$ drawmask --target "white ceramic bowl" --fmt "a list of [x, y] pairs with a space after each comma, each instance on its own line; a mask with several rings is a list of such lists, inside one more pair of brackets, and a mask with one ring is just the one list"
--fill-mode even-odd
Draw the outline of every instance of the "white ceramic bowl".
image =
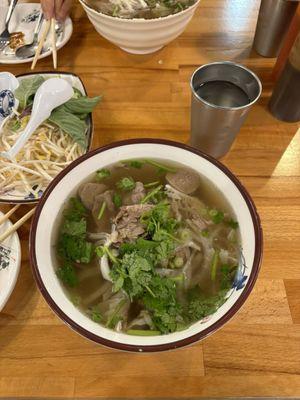
[[[257, 277], [260, 265], [262, 253], [262, 232], [259, 219], [254, 205], [248, 193], [238, 180], [224, 165], [210, 157], [198, 151], [179, 143], [161, 140], [139, 139], [115, 143], [93, 151], [76, 160], [56, 177], [47, 189], [39, 203], [33, 220], [30, 238], [30, 256], [34, 274], [39, 288], [52, 309], [70, 326], [79, 333], [91, 340], [107, 346], [123, 350], [144, 352], [151, 351], [160, 351], [172, 349], [187, 345], [202, 339], [219, 328], [235, 314], [245, 301], [253, 287]], [[212, 181], [225, 196], [235, 212], [239, 224], [241, 237], [242, 253], [238, 272], [232, 288], [228, 293], [226, 302], [212, 315], [194, 324], [184, 331], [159, 336], [147, 337], [132, 336], [112, 331], [94, 322], [77, 309], [68, 298], [55, 273], [55, 246], [57, 227], [66, 200], [75, 193], [81, 182], [91, 175], [98, 169], [120, 160], [151, 157], [178, 162], [197, 171]]]
[[197, 0], [195, 4], [188, 8], [176, 14], [154, 19], [125, 19], [116, 17], [112, 17], [96, 11], [88, 6], [84, 1], [79, 0], [87, 14], [88, 17], [99, 34], [125, 51], [134, 54], [146, 54], [155, 52], [176, 38], [182, 33], [193, 16], [196, 9], [201, 0]]

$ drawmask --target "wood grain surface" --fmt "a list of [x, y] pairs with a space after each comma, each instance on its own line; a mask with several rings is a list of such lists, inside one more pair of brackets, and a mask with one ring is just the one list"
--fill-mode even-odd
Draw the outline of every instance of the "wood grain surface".
[[[262, 58], [251, 49], [260, 0], [202, 0], [195, 16], [184, 33], [175, 41], [157, 53], [145, 56], [133, 56], [123, 52], [98, 35], [77, 3], [73, 8], [74, 32], [70, 42], [58, 53], [59, 70], [75, 72], [82, 78], [91, 96], [103, 94], [103, 102], [94, 113], [95, 131], [93, 146], [97, 147], [116, 140], [139, 137], [166, 138], [184, 142], [188, 142], [190, 102], [189, 79], [193, 70], [201, 64], [217, 60], [232, 60], [243, 63], [260, 76], [264, 86], [262, 97], [253, 108], [232, 149], [223, 161], [241, 180], [255, 200], [264, 230], [264, 259], [258, 282], [242, 310], [222, 329], [201, 343], [173, 352], [143, 355], [118, 352], [93, 344], [73, 332], [53, 314], [38, 291], [32, 276], [28, 259], [28, 244], [29, 222], [18, 232], [22, 241], [22, 262], [21, 271], [15, 290], [0, 316], [0, 397], [90, 398], [101, 397], [177, 398], [184, 397], [300, 396], [300, 136], [299, 125], [279, 122], [268, 113], [267, 105], [272, 89], [271, 73], [275, 60]], [[8, 70], [16, 74], [29, 72], [29, 64], [15, 66], [0, 66], [0, 71]], [[50, 57], [37, 63], [37, 70], [47, 71], [52, 69]], [[27, 208], [23, 207], [18, 215], [25, 213]]]

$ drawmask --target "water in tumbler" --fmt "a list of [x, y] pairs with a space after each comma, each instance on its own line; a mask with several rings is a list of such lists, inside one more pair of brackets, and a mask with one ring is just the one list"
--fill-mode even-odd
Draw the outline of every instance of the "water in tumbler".
[[251, 102], [248, 95], [238, 86], [230, 82], [226, 81], [210, 81], [202, 84], [200, 86], [196, 91], [197, 95], [208, 103], [212, 105], [223, 107], [228, 107], [228, 108], [245, 106]]

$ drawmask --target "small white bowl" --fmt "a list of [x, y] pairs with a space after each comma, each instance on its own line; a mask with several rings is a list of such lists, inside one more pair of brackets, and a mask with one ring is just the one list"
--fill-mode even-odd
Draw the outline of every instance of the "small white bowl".
[[[0, 311], [2, 310], [9, 298], [15, 286], [18, 276], [20, 268], [21, 256], [21, 250], [19, 238], [16, 231], [14, 234], [7, 238], [4, 242], [0, 243]], [[4, 233], [12, 224], [8, 219], [5, 223], [1, 224], [0, 229], [0, 234]], [[0, 212], [0, 218], [4, 215]]]
[[98, 12], [87, 5], [83, 0], [79, 0], [91, 22], [99, 34], [125, 51], [129, 53], [138, 54], [145, 54], [152, 53], [160, 49], [180, 35], [185, 29], [187, 25], [193, 16], [201, 0], [197, 0], [195, 4], [184, 10], [178, 13], [163, 17], [152, 19], [127, 19], [109, 16], [102, 13]]
[[[90, 152], [76, 160], [56, 177], [48, 187], [39, 203], [33, 220], [30, 237], [30, 256], [35, 278], [40, 289], [47, 302], [60, 318], [76, 331], [87, 338], [96, 342], [113, 348], [130, 351], [143, 352], [163, 351], [184, 346], [204, 338], [218, 329], [234, 315], [241, 307], [252, 290], [258, 274], [262, 255], [262, 232], [259, 218], [254, 205], [246, 190], [235, 176], [223, 165], [211, 157], [183, 144], [162, 140], [138, 139], [114, 143]], [[121, 160], [138, 158], [153, 158], [178, 162], [197, 171], [211, 181], [224, 195], [234, 211], [240, 228], [242, 255], [238, 271], [232, 288], [228, 293], [226, 302], [212, 315], [197, 322], [185, 330], [166, 335], [147, 337], [132, 336], [110, 330], [94, 322], [73, 305], [56, 276], [55, 246], [58, 223], [66, 201], [74, 194], [81, 183], [94, 174], [96, 170]]]

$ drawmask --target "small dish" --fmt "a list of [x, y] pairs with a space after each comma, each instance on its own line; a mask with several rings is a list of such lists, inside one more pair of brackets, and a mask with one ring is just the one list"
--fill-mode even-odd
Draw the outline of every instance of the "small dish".
[[[40, 5], [33, 3], [23, 3], [16, 6], [9, 25], [9, 32], [23, 32], [25, 36], [25, 42], [30, 43], [33, 38], [33, 34], [40, 11]], [[73, 30], [73, 25], [71, 20], [68, 16], [64, 24], [64, 29], [58, 34], [57, 41], [57, 49], [61, 48], [70, 40]], [[23, 59], [18, 59], [13, 52], [6, 47], [0, 54], [0, 64], [19, 64], [32, 62], [33, 58]], [[4, 28], [4, 24], [7, 7], [1, 4], [0, 9], [0, 33]], [[39, 58], [40, 59], [47, 57], [51, 55], [50, 44], [50, 39], [48, 39], [45, 44], [44, 50], [41, 54]]]
[[[16, 232], [14, 234], [7, 238], [4, 242], [0, 243], [0, 311], [2, 310], [9, 298], [15, 286], [18, 276], [20, 268], [21, 256], [21, 250], [19, 238]], [[6, 222], [0, 225], [0, 234], [6, 231], [12, 224], [8, 219]], [[0, 212], [0, 218], [4, 215]]]
[[[87, 93], [83, 83], [80, 78], [76, 75], [71, 73], [63, 72], [58, 73], [56, 72], [46, 72], [44, 73], [30, 73], [24, 74], [17, 76], [17, 77], [20, 82], [24, 79], [29, 78], [35, 75], [39, 75], [45, 78], [45, 79], [49, 78], [58, 77], [66, 79], [71, 85], [80, 91], [83, 95], [87, 95]], [[25, 191], [17, 191], [13, 189], [5, 193], [0, 195], [0, 203], [23, 204], [36, 203], [42, 195], [45, 189], [46, 188], [42, 188], [39, 192], [39, 197], [38, 199], [24, 190]], [[87, 116], [87, 130], [86, 134], [87, 138], [87, 145], [86, 152], [89, 151], [91, 144], [92, 140], [93, 126], [92, 115]]]

